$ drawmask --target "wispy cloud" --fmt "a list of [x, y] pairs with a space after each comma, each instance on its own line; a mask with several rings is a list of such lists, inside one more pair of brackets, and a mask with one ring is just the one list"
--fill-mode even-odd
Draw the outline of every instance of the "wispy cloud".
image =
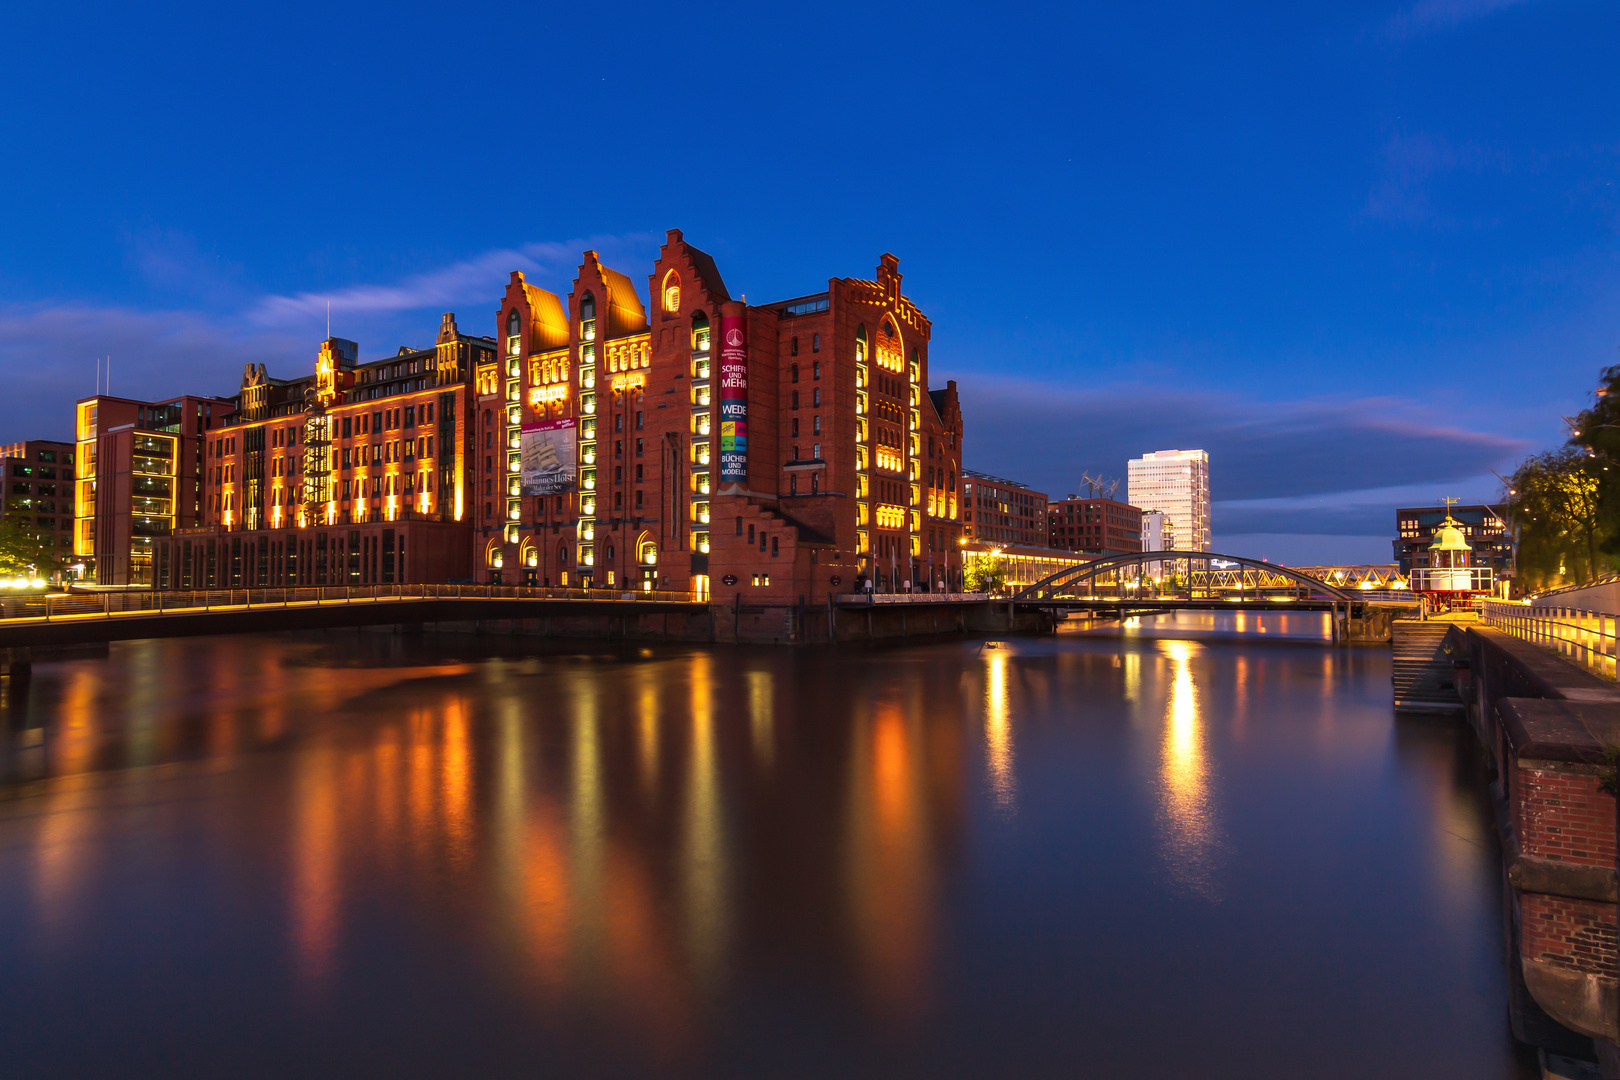
[[1530, 2], [1532, 0], [1419, 0], [1413, 6], [1396, 14], [1391, 20], [1388, 28], [1391, 36], [1402, 39], [1428, 32], [1447, 29], [1467, 21], [1488, 15], [1500, 10]]
[[0, 365], [7, 373], [8, 393], [0, 398], [0, 428], [22, 438], [68, 438], [71, 431], [73, 401], [95, 392], [97, 358], [111, 356], [112, 392], [135, 397], [160, 398], [186, 393], [229, 393], [244, 363], [265, 363], [278, 368], [301, 353], [313, 355], [309, 341], [255, 327], [244, 332], [239, 320], [183, 310], [144, 311], [121, 307], [98, 308], [80, 304], [51, 306], [0, 306]]
[[1124, 478], [1127, 459], [1161, 448], [1204, 449], [1211, 453], [1212, 497], [1226, 503], [1247, 503], [1242, 531], [1291, 532], [1286, 514], [1300, 506], [1267, 505], [1254, 500], [1343, 499], [1345, 494], [1413, 485], [1456, 484], [1505, 465], [1531, 448], [1522, 440], [1460, 428], [1414, 402], [1395, 397], [1341, 398], [1278, 402], [1215, 391], [1167, 390], [1161, 385], [1116, 385], [1079, 391], [1062, 386], [964, 374], [965, 466], [1020, 478], [1055, 495], [1076, 490], [1081, 470]]
[[598, 236], [576, 241], [530, 243], [511, 248], [489, 250], [472, 258], [388, 284], [364, 284], [323, 292], [301, 292], [290, 296], [274, 295], [263, 298], [248, 312], [253, 321], [265, 326], [305, 325], [314, 316], [324, 317], [329, 305], [334, 315], [363, 316], [452, 307], [459, 304], [485, 302], [501, 294], [511, 270], [543, 275], [562, 285], [570, 280], [583, 250], [597, 249], [611, 265], [612, 256], [633, 251], [644, 257], [644, 249], [658, 242], [649, 234], [631, 234], [622, 236]]
[[419, 315], [470, 306], [491, 325], [467, 324], [472, 332], [493, 332], [493, 305], [512, 270], [523, 270], [540, 285], [566, 292], [583, 249], [596, 249], [610, 266], [647, 265], [660, 237], [643, 234], [600, 236], [565, 242], [536, 242], [495, 250], [393, 283], [371, 283], [285, 296], [245, 297], [236, 268], [202, 251], [183, 234], [151, 232], [128, 237], [129, 259], [149, 282], [187, 296], [203, 308], [179, 307], [152, 310], [81, 303], [0, 305], [0, 368], [7, 372], [9, 393], [0, 398], [0, 429], [24, 437], [67, 437], [74, 400], [94, 392], [98, 357], [112, 356], [113, 392], [153, 400], [180, 394], [233, 394], [244, 364], [263, 363], [276, 375], [310, 371], [330, 299], [337, 333], [361, 340], [364, 354], [379, 355], [377, 341], [430, 341], [438, 319]]

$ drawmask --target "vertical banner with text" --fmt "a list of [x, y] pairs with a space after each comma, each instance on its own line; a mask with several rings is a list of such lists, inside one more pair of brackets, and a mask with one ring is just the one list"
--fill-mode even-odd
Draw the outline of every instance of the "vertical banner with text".
[[740, 304], [725, 304], [722, 310], [720, 333], [720, 483], [747, 483], [747, 368], [748, 350], [745, 308]]

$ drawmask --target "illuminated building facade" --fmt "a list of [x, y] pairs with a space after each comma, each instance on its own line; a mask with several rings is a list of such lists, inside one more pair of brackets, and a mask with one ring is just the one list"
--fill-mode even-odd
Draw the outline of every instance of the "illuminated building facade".
[[927, 390], [929, 321], [900, 291], [898, 261], [885, 254], [873, 279], [833, 278], [822, 293], [754, 306], [733, 299], [712, 258], [671, 230], [648, 279], [649, 311], [629, 278], [587, 251], [566, 301], [513, 275], [496, 318], [500, 349], [476, 371], [478, 559], [489, 579], [507, 583], [694, 591], [720, 602], [820, 602], [869, 578], [880, 588], [957, 588], [961, 576], [959, 484], [962, 425], [955, 385]]
[[1047, 495], [1019, 482], [965, 469], [963, 486], [964, 504], [964, 530], [968, 538], [994, 544], [1015, 544], [1043, 549], [1048, 544]]
[[1210, 465], [1208, 452], [1201, 450], [1163, 450], [1128, 461], [1128, 501], [1130, 505], [1166, 515], [1162, 550], [1209, 551], [1211, 542], [1210, 491]]
[[74, 526], [72, 546], [74, 564], [84, 568], [78, 575], [86, 582], [111, 586], [152, 586], [157, 547], [164, 537], [203, 525], [202, 480], [203, 435], [234, 411], [235, 404], [227, 400], [186, 396], [157, 403], [100, 395], [76, 402], [75, 419], [76, 437], [72, 507]]
[[238, 393], [199, 430], [196, 441], [199, 505], [196, 523], [180, 523], [153, 547], [150, 582], [167, 589], [394, 584], [471, 579], [470, 526], [465, 510], [472, 466], [470, 425], [474, 370], [495, 354], [495, 340], [461, 334], [452, 314], [445, 314], [434, 346], [361, 363], [356, 343], [332, 337], [321, 344], [313, 374], [289, 380], [272, 379], [261, 365], [247, 365]]
[[1106, 556], [1143, 551], [1143, 513], [1141, 509], [1113, 498], [1070, 498], [1049, 503], [1047, 512], [1049, 547]]
[[43, 440], [29, 440], [0, 446], [0, 519], [17, 522], [22, 528], [39, 536], [42, 547], [51, 551], [64, 564], [71, 562], [74, 524], [74, 464], [75, 444]]

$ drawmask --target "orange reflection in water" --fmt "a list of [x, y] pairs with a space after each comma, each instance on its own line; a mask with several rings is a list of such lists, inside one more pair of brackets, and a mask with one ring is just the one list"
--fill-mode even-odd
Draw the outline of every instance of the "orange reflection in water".
[[293, 869], [291, 904], [292, 932], [299, 976], [311, 984], [321, 981], [330, 973], [339, 929], [340, 791], [336, 749], [325, 743], [300, 754], [293, 787]]
[[1161, 829], [1166, 864], [1173, 879], [1191, 891], [1213, 896], [1214, 851], [1218, 839], [1213, 820], [1205, 744], [1204, 720], [1200, 710], [1199, 691], [1193, 675], [1192, 661], [1204, 647], [1193, 641], [1167, 640], [1156, 643], [1170, 662], [1171, 676], [1161, 749], [1160, 788]]
[[858, 726], [853, 758], [850, 860], [850, 891], [867, 988], [883, 1011], [893, 1016], [911, 1018], [920, 1014], [926, 1000], [928, 945], [932, 938], [933, 915], [929, 890], [931, 857], [924, 798], [920, 723], [913, 725], [897, 703], [877, 702], [868, 721]]
[[1016, 796], [1016, 778], [1014, 770], [1014, 752], [1008, 689], [1008, 673], [1009, 657], [1005, 648], [986, 652], [985, 728], [990, 786], [995, 803], [1005, 813], [1014, 811]]

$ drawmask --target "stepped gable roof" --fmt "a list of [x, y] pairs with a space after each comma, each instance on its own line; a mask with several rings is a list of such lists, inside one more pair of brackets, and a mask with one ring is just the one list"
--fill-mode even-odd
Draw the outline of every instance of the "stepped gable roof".
[[717, 302], [727, 302], [731, 300], [730, 294], [712, 257], [707, 253], [682, 240], [694, 268], [713, 299]]

